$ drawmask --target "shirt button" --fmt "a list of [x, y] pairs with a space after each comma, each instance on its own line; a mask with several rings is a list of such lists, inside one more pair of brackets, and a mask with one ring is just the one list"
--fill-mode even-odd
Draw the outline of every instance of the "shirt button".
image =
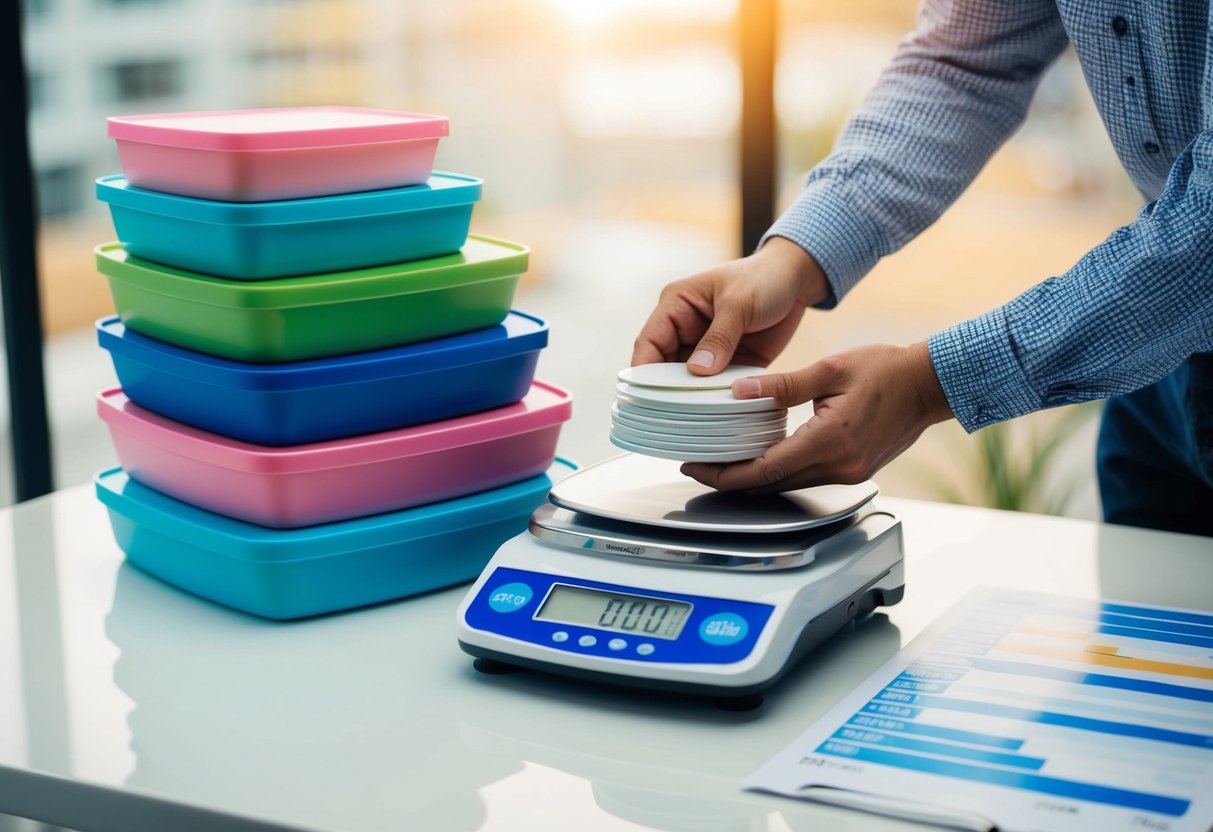
[[1143, 144], [1143, 148], [1146, 153], [1151, 155], [1155, 155], [1159, 153], [1161, 149], [1159, 145], [1151, 141], [1148, 141]]
[[1123, 16], [1117, 16], [1112, 19], [1111, 25], [1112, 30], [1117, 37], [1121, 37], [1125, 35], [1128, 30], [1128, 22]]
[[1131, 87], [1135, 86], [1136, 81], [1134, 76], [1125, 76], [1125, 84]]

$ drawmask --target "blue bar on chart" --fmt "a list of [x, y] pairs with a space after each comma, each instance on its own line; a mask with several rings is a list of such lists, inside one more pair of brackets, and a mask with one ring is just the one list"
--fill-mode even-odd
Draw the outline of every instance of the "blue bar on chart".
[[[947, 795], [950, 805], [938, 809], [980, 814], [1002, 829], [1208, 830], [1213, 823], [1213, 614], [1119, 603], [1100, 603], [1040, 594], [984, 590], [971, 595], [904, 650], [793, 745], [754, 775], [747, 786], [849, 805], [863, 804], [862, 794], [879, 796], [881, 812], [903, 799], [906, 806], [920, 805], [926, 795]], [[829, 790], [851, 790], [846, 800], [829, 798]]]

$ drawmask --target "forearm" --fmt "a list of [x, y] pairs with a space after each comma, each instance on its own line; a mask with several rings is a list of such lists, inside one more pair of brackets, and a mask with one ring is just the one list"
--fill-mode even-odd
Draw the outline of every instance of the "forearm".
[[1205, 131], [1178, 157], [1160, 200], [1144, 208], [1135, 222], [1116, 231], [1063, 275], [1046, 280], [1000, 308], [935, 334], [929, 341], [932, 360], [955, 416], [969, 430], [1046, 407], [1124, 394], [1157, 381], [1193, 353], [1213, 350], [1213, 131]]
[[832, 306], [882, 257], [898, 249], [933, 222], [969, 184], [988, 159], [1022, 121], [1041, 73], [1063, 48], [1066, 40], [1053, 2], [1007, 4], [983, 0], [925, 2], [919, 29], [905, 42], [840, 137], [832, 154], [810, 173], [804, 192], [767, 234], [795, 241], [815, 258], [829, 278], [831, 296], [823, 305]]

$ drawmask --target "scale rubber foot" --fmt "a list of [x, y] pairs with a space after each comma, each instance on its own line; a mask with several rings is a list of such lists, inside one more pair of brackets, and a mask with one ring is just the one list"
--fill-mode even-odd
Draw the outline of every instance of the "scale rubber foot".
[[719, 697], [714, 700], [714, 704], [722, 710], [736, 712], [742, 712], [756, 709], [763, 704], [764, 698], [761, 693], [743, 696], [731, 697]]
[[476, 671], [489, 675], [501, 675], [513, 673], [520, 671], [520, 667], [493, 659], [480, 657], [474, 659], [473, 666]]

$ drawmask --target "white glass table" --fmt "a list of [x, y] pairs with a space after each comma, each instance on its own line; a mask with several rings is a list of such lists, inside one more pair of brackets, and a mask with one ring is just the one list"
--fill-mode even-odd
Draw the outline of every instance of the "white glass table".
[[515, 830], [783, 830], [911, 828], [890, 820], [741, 791], [738, 784], [972, 587], [986, 585], [1213, 610], [1213, 540], [1097, 525], [1087, 522], [892, 499], [881, 502], [901, 515], [906, 533], [907, 595], [901, 604], [827, 643], [769, 693], [760, 710], [733, 714], [699, 700], [602, 688], [525, 672], [506, 676], [478, 675], [455, 641], [453, 616], [464, 587], [354, 612], [287, 624], [263, 621], [196, 599], [125, 564], [90, 487], [78, 487], [0, 512], [0, 811], [83, 830]]

